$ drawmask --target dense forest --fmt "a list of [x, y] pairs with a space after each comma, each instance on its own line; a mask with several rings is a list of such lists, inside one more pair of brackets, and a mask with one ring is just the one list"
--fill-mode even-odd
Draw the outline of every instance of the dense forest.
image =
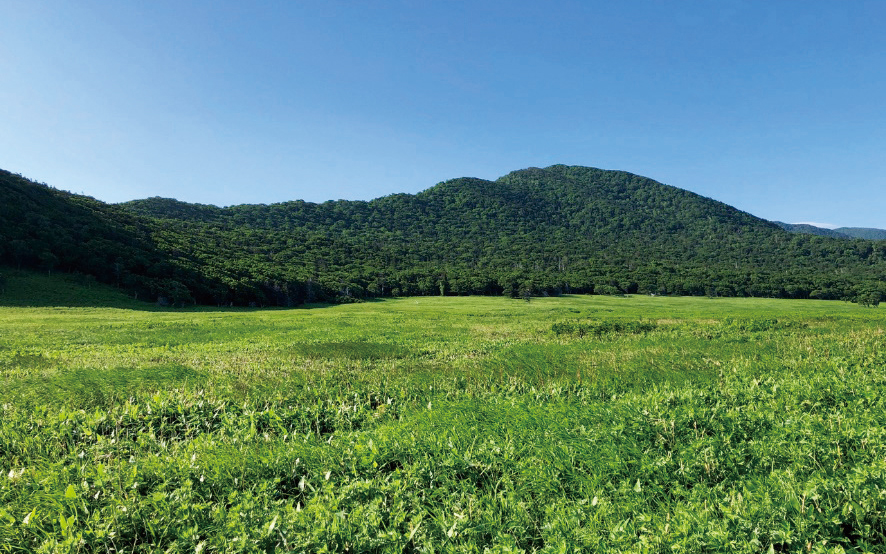
[[475, 294], [523, 296], [569, 293], [706, 295], [841, 299], [875, 303], [885, 296], [886, 242], [797, 234], [719, 202], [627, 172], [561, 165], [515, 171], [495, 181], [467, 178], [448, 180], [417, 194], [397, 194], [369, 201], [290, 202], [268, 205], [242, 205], [225, 208], [154, 198], [112, 205], [36, 183], [7, 172], [0, 172], [0, 264], [73, 273], [119, 286], [138, 298], [172, 304], [267, 305], [293, 306], [308, 302], [342, 302], [382, 296]]

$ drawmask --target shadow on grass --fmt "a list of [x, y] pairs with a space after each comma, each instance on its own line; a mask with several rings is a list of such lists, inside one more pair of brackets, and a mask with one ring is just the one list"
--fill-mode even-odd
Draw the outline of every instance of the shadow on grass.
[[60, 273], [48, 274], [41, 272], [0, 267], [0, 307], [39, 308], [110, 308], [154, 312], [177, 312], [188, 311], [211, 312], [241, 312], [289, 309], [313, 309], [333, 306], [335, 304], [315, 303], [291, 307], [256, 307], [193, 305], [181, 307], [165, 307], [153, 302], [136, 299], [115, 287], [97, 282], [94, 278], [84, 275]]
[[106, 407], [131, 397], [169, 388], [195, 386], [206, 381], [205, 375], [189, 367], [173, 364], [152, 367], [101, 369], [86, 368], [63, 371], [59, 373], [8, 380], [4, 385], [4, 399], [34, 405], [57, 404], [80, 408], [95, 407]]

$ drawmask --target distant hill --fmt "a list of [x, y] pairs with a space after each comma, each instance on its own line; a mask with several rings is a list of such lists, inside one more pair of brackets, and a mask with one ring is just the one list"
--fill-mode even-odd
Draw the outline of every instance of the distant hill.
[[72, 272], [103, 276], [105, 281], [130, 286], [137, 284], [130, 278], [146, 275], [150, 267], [163, 263], [169, 255], [161, 251], [151, 237], [155, 224], [118, 207], [100, 202], [92, 198], [57, 190], [44, 184], [38, 184], [11, 173], [0, 170], [0, 261], [13, 267], [38, 269], [49, 273], [53, 271]]
[[886, 243], [788, 233], [779, 226], [708, 198], [628, 172], [559, 165], [515, 171], [494, 181], [463, 177], [442, 182], [418, 194], [397, 194], [369, 201], [289, 202], [267, 205], [243, 205], [224, 208], [157, 198], [110, 205], [85, 197], [64, 193], [5, 172], [0, 175], [0, 262], [13, 266], [88, 273], [142, 297], [150, 295], [172, 303], [291, 305], [314, 301], [348, 301], [374, 296], [448, 294], [556, 294], [566, 292], [693, 294], [814, 298], [853, 298], [859, 291], [878, 287], [886, 274]]
[[[223, 279], [234, 280], [224, 268], [215, 268], [210, 275], [198, 255], [206, 239], [189, 236], [187, 224], [173, 230], [159, 220], [141, 216], [121, 207], [104, 203], [89, 197], [70, 193], [28, 180], [19, 175], [0, 170], [0, 264], [13, 269], [32, 269], [50, 273], [61, 272], [90, 276], [126, 291], [136, 299], [179, 303], [193, 301], [191, 291], [224, 288]], [[175, 246], [192, 238], [197, 242], [185, 248]], [[42, 299], [35, 298], [32, 305], [41, 305]]]
[[871, 240], [886, 240], [886, 230], [882, 229], [870, 228], [841, 227], [836, 229], [837, 232], [855, 238]]
[[848, 239], [852, 238], [868, 240], [886, 240], [886, 230], [874, 228], [865, 228], [843, 227], [832, 229], [823, 228], [807, 224], [791, 224], [775, 221], [773, 223], [786, 230], [793, 233], [806, 234]]
[[152, 197], [141, 200], [137, 200], [116, 204], [132, 212], [144, 216], [208, 222], [217, 220], [224, 212], [221, 208], [211, 205], [187, 203], [174, 199], [158, 197]]
[[809, 234], [813, 235], [847, 239], [853, 237], [848, 234], [835, 230], [815, 226], [808, 224], [792, 224], [775, 221], [773, 223], [786, 230], [792, 233]]

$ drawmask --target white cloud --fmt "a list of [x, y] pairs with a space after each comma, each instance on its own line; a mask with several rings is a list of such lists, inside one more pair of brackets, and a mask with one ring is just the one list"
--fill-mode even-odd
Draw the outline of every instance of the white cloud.
[[797, 222], [793, 225], [809, 225], [821, 228], [831, 229], [835, 229], [841, 226], [829, 223], [807, 222]]

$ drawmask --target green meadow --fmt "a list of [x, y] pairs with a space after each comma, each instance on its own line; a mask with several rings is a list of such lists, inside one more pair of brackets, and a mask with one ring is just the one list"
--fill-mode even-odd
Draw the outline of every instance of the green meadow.
[[843, 302], [720, 298], [567, 296], [526, 301], [494, 297], [426, 297], [282, 310], [160, 309], [93, 288], [103, 307], [27, 307], [17, 291], [26, 284], [10, 278], [5, 305], [0, 307], [0, 552], [693, 552], [881, 552], [886, 550], [886, 312]]

